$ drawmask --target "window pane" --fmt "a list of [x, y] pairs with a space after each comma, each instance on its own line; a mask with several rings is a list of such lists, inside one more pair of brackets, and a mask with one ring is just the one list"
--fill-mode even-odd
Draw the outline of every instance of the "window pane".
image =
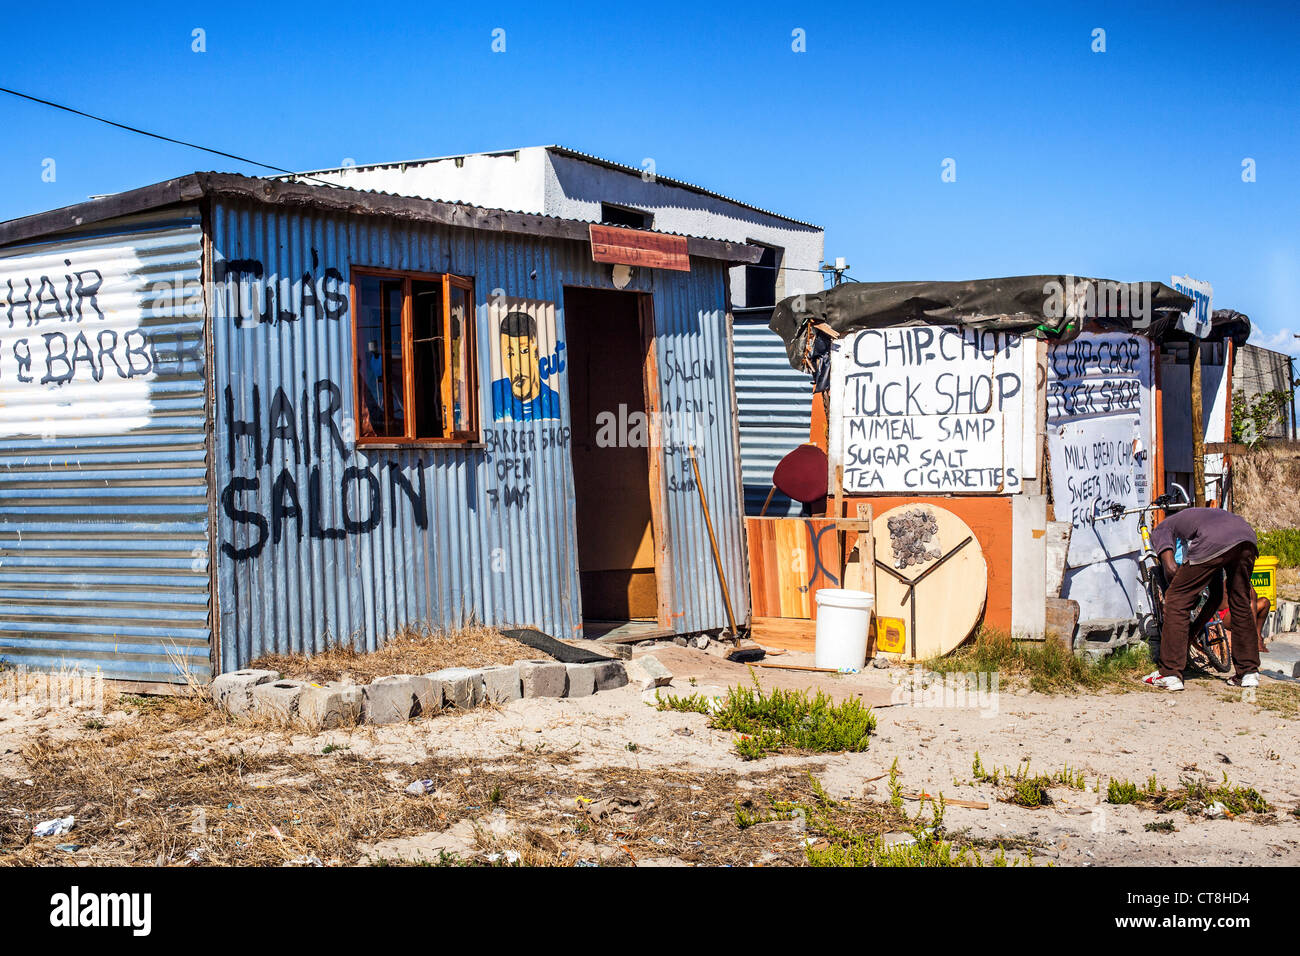
[[403, 294], [403, 280], [360, 275], [358, 281], [357, 330], [357, 376], [360, 398], [359, 435], [371, 437], [403, 437], [405, 433], [401, 318]]
[[450, 316], [451, 350], [449, 362], [452, 373], [451, 391], [452, 395], [452, 426], [454, 431], [462, 433], [472, 432], [474, 425], [473, 363], [472, 342], [473, 310], [471, 290], [452, 285], [450, 292], [451, 302]]
[[449, 403], [449, 391], [444, 396], [445, 346], [442, 286], [440, 282], [412, 281], [413, 310], [413, 348], [414, 399], [416, 407], [416, 437], [425, 438], [446, 437], [445, 427], [450, 417], [444, 405]]

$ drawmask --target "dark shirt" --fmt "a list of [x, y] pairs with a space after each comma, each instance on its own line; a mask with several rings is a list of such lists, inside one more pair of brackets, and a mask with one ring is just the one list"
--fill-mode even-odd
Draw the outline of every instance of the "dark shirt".
[[1166, 550], [1175, 551], [1177, 540], [1184, 543], [1183, 564], [1204, 564], [1245, 542], [1258, 548], [1256, 535], [1250, 524], [1236, 514], [1217, 508], [1187, 508], [1172, 515], [1156, 526], [1151, 535], [1152, 548], [1158, 554]]

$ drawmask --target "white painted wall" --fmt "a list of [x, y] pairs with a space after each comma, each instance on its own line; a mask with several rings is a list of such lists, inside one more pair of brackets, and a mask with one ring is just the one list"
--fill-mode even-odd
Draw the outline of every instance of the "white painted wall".
[[546, 158], [545, 149], [538, 147], [504, 153], [484, 154], [372, 166], [347, 167], [309, 173], [312, 179], [355, 189], [377, 191], [441, 201], [460, 202], [512, 211], [535, 213], [543, 213]]
[[[600, 202], [613, 202], [654, 213], [654, 230], [775, 246], [783, 250], [776, 297], [821, 291], [824, 279], [818, 271], [824, 251], [824, 231], [815, 227], [798, 225], [778, 216], [758, 212], [732, 202], [658, 180], [646, 181], [640, 176], [557, 153], [547, 153], [545, 212], [551, 215], [588, 221], [600, 221]], [[743, 266], [731, 269], [732, 304], [737, 308], [746, 308]]]
[[[601, 221], [601, 202], [633, 207], [654, 214], [654, 230], [733, 241], [754, 241], [783, 249], [777, 296], [820, 291], [824, 285], [819, 270], [824, 250], [824, 231], [658, 179], [645, 180], [639, 173], [613, 168], [538, 146], [503, 152], [318, 171], [304, 175], [341, 186], [596, 222]], [[746, 308], [743, 266], [730, 270], [733, 307]]]

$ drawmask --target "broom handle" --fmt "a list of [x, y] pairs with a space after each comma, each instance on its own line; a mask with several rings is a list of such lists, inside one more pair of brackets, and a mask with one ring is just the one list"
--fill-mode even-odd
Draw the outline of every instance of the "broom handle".
[[704, 490], [701, 479], [696, 456], [695, 448], [692, 444], [689, 448], [689, 453], [710, 541], [715, 566], [723, 593], [725, 608], [731, 634], [735, 637], [737, 633], [733, 609], [729, 592]]

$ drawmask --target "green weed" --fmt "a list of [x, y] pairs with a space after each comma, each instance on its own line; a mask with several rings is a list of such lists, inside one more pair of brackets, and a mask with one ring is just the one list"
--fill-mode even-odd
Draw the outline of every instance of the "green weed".
[[657, 709], [710, 714], [709, 727], [733, 731], [740, 735], [734, 744], [738, 754], [747, 761], [785, 750], [824, 752], [861, 752], [868, 748], [870, 734], [876, 727], [876, 716], [858, 700], [850, 699], [838, 704], [820, 690], [811, 696], [807, 691], [775, 689], [766, 693], [754, 675], [752, 688], [736, 687], [728, 689], [726, 697], [719, 700], [693, 695], [684, 698], [672, 696], [658, 700]]
[[1027, 682], [1033, 690], [1043, 693], [1056, 693], [1076, 690], [1131, 689], [1136, 687], [1132, 680], [1150, 670], [1151, 661], [1145, 644], [1129, 647], [1094, 662], [1074, 652], [1056, 638], [1038, 642], [1017, 642], [1004, 632], [982, 627], [974, 640], [944, 657], [933, 658], [925, 662], [926, 669], [939, 673], [996, 673], [1003, 677]]
[[1277, 556], [1280, 567], [1300, 567], [1300, 529], [1288, 528], [1258, 533], [1259, 554]]

